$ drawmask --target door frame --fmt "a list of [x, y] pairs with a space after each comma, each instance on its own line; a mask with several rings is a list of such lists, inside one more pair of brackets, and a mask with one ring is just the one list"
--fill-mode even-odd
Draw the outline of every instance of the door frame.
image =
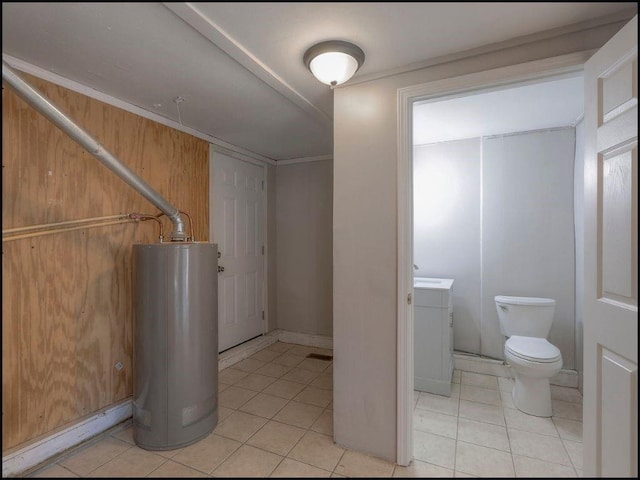
[[263, 241], [265, 252], [263, 256], [263, 281], [262, 298], [264, 314], [263, 335], [269, 332], [269, 308], [268, 295], [269, 289], [268, 280], [269, 276], [268, 267], [268, 259], [270, 250], [268, 243], [268, 224], [269, 220], [268, 213], [268, 189], [271, 188], [268, 181], [268, 163], [259, 161], [222, 147], [209, 143], [209, 182], [208, 195], [209, 217], [209, 242], [213, 244], [214, 216], [214, 210], [212, 206], [214, 178], [214, 155], [217, 153], [225, 155], [235, 160], [249, 163], [263, 168], [263, 180], [264, 184], [263, 195]]
[[407, 466], [413, 458], [413, 389], [414, 385], [413, 308], [411, 296], [413, 291], [413, 150], [412, 120], [413, 104], [418, 101], [465, 94], [479, 90], [502, 87], [514, 83], [534, 82], [547, 77], [583, 71], [585, 63], [596, 50], [589, 50], [580, 52], [439, 80], [398, 89], [397, 94], [397, 288], [397, 435], [396, 463]]

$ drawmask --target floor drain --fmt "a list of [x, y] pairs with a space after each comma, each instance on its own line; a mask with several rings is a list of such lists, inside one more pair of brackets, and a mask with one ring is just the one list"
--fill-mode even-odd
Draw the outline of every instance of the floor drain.
[[322, 360], [326, 361], [330, 361], [334, 358], [330, 355], [325, 355], [313, 353], [309, 353], [306, 358], [309, 358]]

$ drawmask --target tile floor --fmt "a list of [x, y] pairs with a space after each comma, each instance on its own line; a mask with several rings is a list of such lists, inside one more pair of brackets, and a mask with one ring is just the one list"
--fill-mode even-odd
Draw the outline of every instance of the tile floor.
[[582, 399], [577, 389], [552, 387], [554, 417], [550, 418], [531, 417], [516, 410], [511, 402], [510, 391], [513, 380], [486, 375], [455, 371], [452, 397], [446, 397], [418, 392], [414, 393], [414, 461], [410, 467], [404, 467], [339, 447], [332, 441], [332, 361], [306, 358], [309, 353], [332, 354], [324, 349], [278, 342], [219, 372], [219, 423], [213, 433], [193, 445], [165, 452], [143, 450], [134, 444], [131, 423], [113, 429], [52, 463], [28, 475], [32, 477], [327, 477], [355, 476], [376, 477], [553, 476], [581, 476], [582, 456]]

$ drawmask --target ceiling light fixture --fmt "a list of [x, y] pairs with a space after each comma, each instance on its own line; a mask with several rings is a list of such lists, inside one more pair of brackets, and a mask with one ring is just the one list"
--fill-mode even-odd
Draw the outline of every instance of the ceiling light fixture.
[[364, 52], [357, 46], [349, 42], [334, 40], [319, 43], [309, 48], [305, 53], [303, 57], [304, 64], [320, 82], [332, 86], [340, 85], [350, 79], [361, 66], [364, 62], [365, 56]]

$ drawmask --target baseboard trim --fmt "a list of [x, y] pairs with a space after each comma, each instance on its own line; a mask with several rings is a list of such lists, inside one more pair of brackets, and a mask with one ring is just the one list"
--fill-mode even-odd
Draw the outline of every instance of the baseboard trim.
[[[476, 373], [512, 378], [514, 377], [511, 367], [502, 360], [487, 358], [472, 354], [460, 353], [454, 353], [454, 364], [456, 369]], [[574, 370], [563, 369], [556, 375], [549, 380], [552, 385], [563, 386], [573, 388], [578, 388], [578, 373]]]
[[[132, 399], [128, 399], [117, 404], [106, 408], [90, 417], [60, 431], [34, 442], [27, 446], [4, 455], [2, 459], [2, 477], [17, 477], [60, 454], [87, 441], [126, 420], [132, 417], [133, 410]], [[249, 357], [255, 353], [278, 341], [303, 345], [332, 349], [332, 338], [323, 336], [278, 330], [274, 330], [220, 354], [218, 360], [218, 369], [222, 370]]]
[[90, 417], [71, 426], [6, 455], [2, 460], [2, 477], [8, 477], [17, 476], [30, 469], [73, 447], [78, 445], [126, 420], [132, 416], [132, 400], [128, 399], [109, 407]]

